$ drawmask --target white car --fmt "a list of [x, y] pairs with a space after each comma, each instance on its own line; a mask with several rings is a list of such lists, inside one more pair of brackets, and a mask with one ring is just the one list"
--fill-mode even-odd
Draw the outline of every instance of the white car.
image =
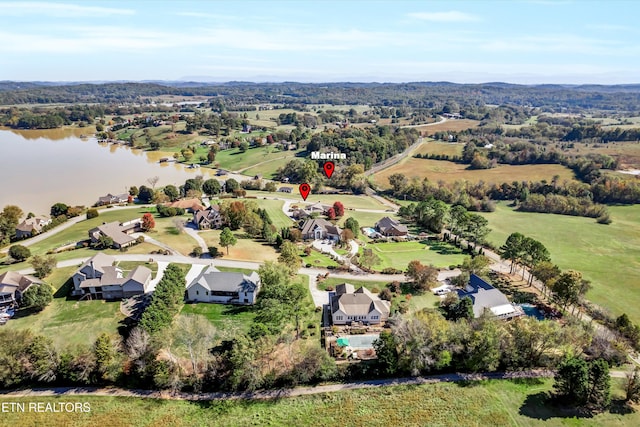
[[447, 288], [442, 288], [434, 290], [435, 295], [444, 295], [451, 292], [451, 289]]

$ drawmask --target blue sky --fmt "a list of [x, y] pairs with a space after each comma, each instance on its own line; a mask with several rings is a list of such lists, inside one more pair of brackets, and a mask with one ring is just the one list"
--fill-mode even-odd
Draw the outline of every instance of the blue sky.
[[640, 10], [640, 2], [628, 1], [441, 1], [202, 1], [54, 2], [0, 1], [0, 80], [94, 81], [101, 80], [168, 80], [191, 79], [213, 81], [245, 80], [250, 81], [368, 81], [390, 82], [443, 80], [465, 83], [500, 81], [519, 83], [640, 83], [640, 27], [636, 23]]

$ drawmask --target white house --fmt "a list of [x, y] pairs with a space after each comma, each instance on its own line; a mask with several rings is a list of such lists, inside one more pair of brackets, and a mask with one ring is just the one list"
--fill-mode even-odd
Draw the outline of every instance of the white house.
[[206, 269], [187, 286], [187, 300], [193, 302], [201, 302], [231, 304], [250, 305], [255, 304], [260, 288], [260, 276], [254, 271], [248, 276], [242, 273], [230, 272], [220, 272], [212, 266]]
[[363, 287], [355, 290], [352, 284], [344, 283], [336, 287], [336, 293], [331, 298], [330, 303], [333, 325], [345, 325], [354, 322], [360, 322], [364, 324], [378, 324], [387, 320], [390, 312], [390, 302], [381, 299]]

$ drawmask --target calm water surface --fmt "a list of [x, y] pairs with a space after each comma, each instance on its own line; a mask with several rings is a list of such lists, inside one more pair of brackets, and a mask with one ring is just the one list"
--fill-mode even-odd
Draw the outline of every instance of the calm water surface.
[[209, 171], [201, 169], [186, 169], [181, 165], [173, 163], [157, 164], [161, 153], [147, 152], [113, 144], [100, 144], [93, 138], [81, 139], [82, 129], [65, 130], [64, 129], [24, 131], [0, 130], [0, 158], [2, 162], [0, 169], [0, 181], [4, 184], [0, 189], [0, 209], [9, 204], [19, 205], [25, 213], [48, 214], [51, 206], [57, 202], [63, 202], [70, 205], [92, 205], [100, 195], [123, 193], [131, 186], [149, 185], [147, 179], [154, 176], [160, 177], [157, 186], [172, 184], [181, 185], [187, 179]]

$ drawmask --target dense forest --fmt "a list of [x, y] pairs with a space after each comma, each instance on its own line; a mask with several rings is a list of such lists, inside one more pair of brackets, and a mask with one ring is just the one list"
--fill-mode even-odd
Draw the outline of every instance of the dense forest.
[[472, 84], [457, 84], [445, 82], [385, 83], [333, 83], [311, 84], [290, 82], [278, 83], [254, 83], [236, 82], [208, 84], [191, 82], [72, 84], [0, 82], [0, 105], [66, 103], [150, 102], [145, 97], [165, 95], [220, 97], [230, 106], [261, 102], [267, 103], [355, 105], [360, 104], [420, 108], [441, 108], [448, 102], [454, 101], [463, 108], [487, 104], [496, 105], [508, 104], [516, 106], [544, 108], [549, 111], [594, 109], [619, 112], [625, 111], [636, 112], [640, 103], [640, 85], [603, 86], [593, 85], [574, 86], [564, 85], [519, 85], [500, 83]]

